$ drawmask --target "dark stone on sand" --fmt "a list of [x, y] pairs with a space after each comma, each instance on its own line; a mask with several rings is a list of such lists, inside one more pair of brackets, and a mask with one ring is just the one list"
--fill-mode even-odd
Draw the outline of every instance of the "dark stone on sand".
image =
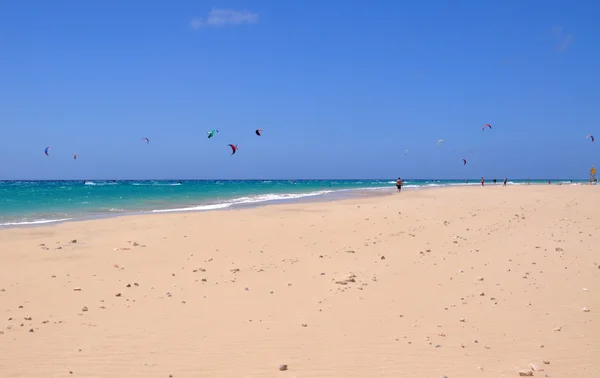
[[288, 366], [284, 364], [282, 365], [280, 365], [279, 368], [280, 371], [284, 371], [288, 370]]
[[76, 244], [77, 243], [77, 239], [75, 239], [71, 240], [72, 245], [73, 244]]

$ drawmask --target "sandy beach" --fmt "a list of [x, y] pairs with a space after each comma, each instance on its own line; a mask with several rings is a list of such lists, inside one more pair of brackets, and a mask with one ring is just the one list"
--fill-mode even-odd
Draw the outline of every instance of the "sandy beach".
[[600, 377], [600, 243], [597, 186], [522, 186], [498, 187], [463, 187], [408, 191], [388, 196], [360, 197], [341, 201], [287, 204], [224, 211], [123, 217], [39, 227], [0, 230], [0, 377], [7, 377], [346, 377], [517, 377], [519, 372], [537, 377]]

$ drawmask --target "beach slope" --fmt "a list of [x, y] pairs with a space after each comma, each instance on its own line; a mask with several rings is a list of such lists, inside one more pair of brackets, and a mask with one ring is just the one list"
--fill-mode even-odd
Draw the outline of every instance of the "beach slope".
[[597, 211], [600, 201], [596, 186], [451, 187], [447, 188], [409, 191], [398, 194], [329, 202], [285, 204], [226, 211], [135, 216], [37, 227], [0, 230], [0, 377], [320, 377], [513, 377], [525, 374], [560, 377], [600, 377], [600, 239]]

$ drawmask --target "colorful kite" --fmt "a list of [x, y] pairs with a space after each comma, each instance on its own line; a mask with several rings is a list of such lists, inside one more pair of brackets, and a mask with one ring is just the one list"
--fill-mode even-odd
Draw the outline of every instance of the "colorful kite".
[[238, 146], [236, 145], [230, 144], [228, 145], [232, 150], [232, 154], [230, 155], [234, 155], [237, 152], [238, 148]]

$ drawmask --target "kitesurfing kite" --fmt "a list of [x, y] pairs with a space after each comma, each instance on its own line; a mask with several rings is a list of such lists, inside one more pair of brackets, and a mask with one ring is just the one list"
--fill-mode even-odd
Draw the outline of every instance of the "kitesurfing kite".
[[73, 157], [76, 161], [78, 155], [76, 154], [75, 153]]
[[149, 139], [145, 137], [140, 140], [145, 140], [148, 145], [149, 143]]
[[488, 128], [492, 129], [492, 126], [489, 124], [485, 124], [482, 128], [482, 131], [484, 131], [486, 127], [490, 127]]
[[256, 130], [255, 131], [255, 132], [257, 136], [261, 136], [262, 130], [263, 129], [258, 129]]
[[211, 130], [207, 132], [208, 136], [209, 139], [213, 137], [215, 133], [215, 132], [219, 132], [219, 130]]
[[441, 139], [437, 141], [436, 146], [439, 147], [442, 142], [445, 142], [443, 141], [445, 140]]
[[591, 138], [591, 141], [594, 142], [595, 140], [594, 136], [591, 134], [590, 134], [586, 136], [586, 140], [587, 138]]
[[462, 161], [463, 161], [463, 165], [466, 165], [467, 164], [467, 160], [463, 158]]
[[236, 145], [230, 144], [228, 145], [232, 150], [232, 154], [230, 155], [234, 155], [237, 152], [238, 148], [238, 146]]
[[46, 156], [49, 156], [49, 151], [51, 147], [49, 146], [45, 148], [44, 152]]

